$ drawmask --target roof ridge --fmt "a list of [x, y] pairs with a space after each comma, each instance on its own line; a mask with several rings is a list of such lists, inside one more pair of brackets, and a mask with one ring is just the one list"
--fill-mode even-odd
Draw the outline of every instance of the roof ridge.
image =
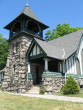
[[80, 30], [73, 32], [70, 33], [63, 36], [57, 38], [50, 41], [47, 42], [50, 42], [54, 40], [60, 39], [68, 36], [69, 35], [76, 33], [83, 30], [83, 29], [80, 29]]
[[[47, 43], [46, 41], [40, 40], [40, 39], [34, 38], [36, 41], [39, 40], [40, 42], [42, 42], [47, 45], [52, 47], [51, 47], [58, 48], [59, 50], [62, 50], [63, 48], [55, 47], [54, 45], [51, 45]], [[37, 40], [36, 39], [37, 39]]]

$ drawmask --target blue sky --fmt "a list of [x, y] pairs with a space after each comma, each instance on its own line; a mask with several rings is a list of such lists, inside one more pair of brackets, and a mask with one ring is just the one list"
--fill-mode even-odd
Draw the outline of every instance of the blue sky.
[[[70, 23], [71, 25], [71, 27], [83, 27], [83, 0], [28, 0], [28, 2], [29, 5], [31, 9], [42, 22], [49, 26], [51, 27], [43, 32], [46, 33], [47, 30], [55, 28], [57, 24]], [[3, 36], [7, 38], [9, 37], [8, 34], [9, 36], [9, 31], [8, 31], [2, 28], [6, 25], [16, 17], [18, 16], [18, 15], [23, 9], [27, 1], [27, 0], [0, 0], [0, 33], [4, 35]]]

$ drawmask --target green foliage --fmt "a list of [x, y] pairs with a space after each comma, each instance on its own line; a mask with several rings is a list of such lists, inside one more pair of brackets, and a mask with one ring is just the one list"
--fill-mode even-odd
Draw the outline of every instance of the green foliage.
[[67, 79], [65, 84], [64, 85], [63, 90], [63, 94], [67, 95], [70, 94], [75, 94], [80, 92], [80, 88], [77, 82], [76, 83], [76, 79], [75, 81], [74, 78], [70, 76], [71, 77], [67, 77], [69, 78]]
[[46, 91], [46, 90], [42, 85], [40, 88], [40, 94], [44, 94]]
[[6, 37], [5, 39], [0, 33], [0, 70], [4, 68], [5, 66], [8, 53], [8, 45]]
[[71, 28], [70, 25], [71, 24], [65, 23], [64, 24], [60, 25], [62, 24], [58, 24], [55, 29], [49, 30], [47, 32], [45, 35], [46, 35], [45, 38], [47, 40], [52, 40], [56, 38], [61, 37], [67, 34], [77, 31], [81, 29], [83, 29], [82, 27], [77, 27]]
[[0, 85], [0, 90], [2, 90], [2, 87]]

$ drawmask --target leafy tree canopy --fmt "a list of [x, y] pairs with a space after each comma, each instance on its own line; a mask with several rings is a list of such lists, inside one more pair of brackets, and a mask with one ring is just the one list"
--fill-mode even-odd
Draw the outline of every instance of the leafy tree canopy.
[[70, 24], [66, 23], [63, 24], [61, 25], [62, 24], [58, 24], [55, 29], [49, 30], [46, 32], [45, 37], [46, 40], [52, 40], [56, 38], [61, 37], [67, 34], [77, 31], [81, 29], [83, 29], [83, 27], [72, 27], [74, 28], [70, 27]]
[[2, 36], [2, 34], [0, 34], [0, 70], [2, 70], [5, 66], [8, 53], [8, 46], [7, 39]]

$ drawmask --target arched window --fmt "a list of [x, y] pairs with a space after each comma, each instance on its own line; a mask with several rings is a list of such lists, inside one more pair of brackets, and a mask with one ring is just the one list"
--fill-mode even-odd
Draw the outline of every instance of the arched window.
[[78, 75], [81, 75], [80, 67], [80, 63], [78, 58], [74, 59], [76, 60], [76, 71]]
[[38, 24], [36, 24], [36, 23], [32, 21], [28, 21], [27, 24], [27, 30], [28, 30], [34, 33], [35, 34], [39, 32], [40, 31], [39, 28]]
[[12, 33], [14, 34], [20, 31], [21, 31], [21, 21], [20, 20], [16, 22], [13, 26], [11, 30]]

